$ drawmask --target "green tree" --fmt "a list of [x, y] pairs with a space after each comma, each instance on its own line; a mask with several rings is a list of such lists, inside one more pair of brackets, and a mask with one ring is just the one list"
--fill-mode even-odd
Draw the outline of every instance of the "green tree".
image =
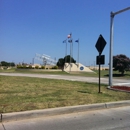
[[71, 59], [71, 63], [76, 63], [76, 60], [72, 59], [74, 58], [69, 56], [71, 55], [68, 55], [64, 57], [64, 62], [66, 63], [70, 63], [70, 57]]
[[129, 58], [125, 55], [124, 54], [120, 54], [120, 55], [113, 56], [113, 66], [115, 71], [119, 70], [117, 71], [121, 72], [122, 76], [124, 74], [125, 70], [126, 70], [130, 69], [130, 58]]
[[58, 68], [59, 67], [63, 67], [65, 62], [64, 63], [64, 59], [62, 58], [60, 58], [57, 63]]
[[14, 64], [16, 63], [12, 62], [1, 61], [1, 66], [6, 66], [7, 67], [12, 66], [12, 67], [16, 65]]
[[57, 63], [57, 66], [63, 69], [64, 67], [65, 62], [66, 63], [70, 63], [70, 58], [71, 58], [71, 63], [76, 63], [76, 60], [73, 60], [75, 59], [69, 56], [71, 55], [69, 55], [65, 56], [64, 58], [60, 58]]
[[11, 61], [10, 66], [14, 67], [16, 65], [14, 64], [16, 63], [12, 62]]
[[9, 66], [9, 63], [5, 61], [1, 61], [1, 66]]

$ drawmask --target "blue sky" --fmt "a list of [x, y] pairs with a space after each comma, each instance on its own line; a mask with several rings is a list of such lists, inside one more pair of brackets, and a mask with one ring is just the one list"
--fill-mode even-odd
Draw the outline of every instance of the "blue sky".
[[[68, 34], [72, 33], [73, 41], [77, 40], [79, 37], [80, 43], [80, 54], [80, 63], [87, 65], [94, 65], [98, 52], [95, 47], [95, 45], [100, 34], [102, 34], [107, 43], [102, 53], [106, 56], [105, 65], [108, 65], [109, 61], [109, 55], [110, 33], [110, 13], [111, 11], [115, 12], [130, 6], [130, 0], [0, 0], [0, 61], [14, 62], [17, 63], [22, 62], [31, 63], [36, 53], [45, 54], [57, 59], [65, 57], [65, 44], [61, 42], [66, 39]], [[114, 21], [114, 38], [113, 55], [124, 54], [130, 57], [130, 10], [127, 11], [115, 16]], [[73, 56], [77, 61], [78, 49], [78, 43], [73, 42]], [[70, 54], [70, 46], [68, 42], [67, 54]], [[35, 63], [39, 63], [39, 61], [35, 59]]]

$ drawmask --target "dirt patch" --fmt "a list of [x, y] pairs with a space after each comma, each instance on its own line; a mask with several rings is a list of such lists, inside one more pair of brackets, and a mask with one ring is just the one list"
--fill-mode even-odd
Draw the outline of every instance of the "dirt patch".
[[130, 87], [126, 86], [112, 86], [111, 89], [119, 90], [124, 91], [130, 92]]

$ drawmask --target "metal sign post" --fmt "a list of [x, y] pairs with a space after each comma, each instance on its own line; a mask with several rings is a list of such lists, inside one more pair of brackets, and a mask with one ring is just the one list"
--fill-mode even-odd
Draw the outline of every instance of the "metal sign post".
[[[106, 42], [102, 35], [100, 35], [96, 43], [96, 45], [95, 46], [99, 53], [99, 56], [97, 57], [97, 63], [99, 65], [99, 92], [98, 93], [101, 93], [101, 91], [100, 91], [100, 65], [105, 63], [104, 62], [102, 62], [102, 59], [103, 59], [103, 61], [104, 61], [104, 56], [100, 54], [101, 54], [106, 44]], [[102, 58], [103, 57], [103, 58]]]
[[97, 93], [100, 93], [100, 64], [101, 54], [99, 52], [99, 92]]

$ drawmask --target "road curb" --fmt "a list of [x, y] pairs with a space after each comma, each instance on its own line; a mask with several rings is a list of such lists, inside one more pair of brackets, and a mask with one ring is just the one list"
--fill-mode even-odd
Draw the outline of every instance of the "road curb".
[[87, 105], [72, 106], [66, 107], [53, 108], [40, 110], [33, 110], [29, 111], [19, 112], [8, 113], [2, 114], [2, 122], [14, 121], [28, 119], [42, 117], [52, 116], [64, 114], [74, 113], [78, 112], [82, 112], [96, 110], [105, 109], [119, 107], [126, 106], [130, 106], [130, 100], [128, 101], [124, 101], [114, 102], [102, 103]]
[[114, 102], [110, 102], [106, 103], [107, 108], [112, 108], [126, 106], [130, 106], [130, 100], [125, 100], [127, 101], [122, 101]]
[[1, 122], [0, 125], [0, 130], [5, 130]]
[[14, 121], [26, 119], [41, 117], [53, 116], [56, 115], [67, 114], [72, 113], [85, 111], [92, 110], [101, 109], [105, 109], [105, 107], [106, 107], [104, 103], [99, 103], [101, 104], [84, 105], [74, 106], [64, 107], [54, 108], [39, 110], [26, 111], [22, 112], [18, 112], [8, 113], [2, 114], [2, 122], [9, 121]]

